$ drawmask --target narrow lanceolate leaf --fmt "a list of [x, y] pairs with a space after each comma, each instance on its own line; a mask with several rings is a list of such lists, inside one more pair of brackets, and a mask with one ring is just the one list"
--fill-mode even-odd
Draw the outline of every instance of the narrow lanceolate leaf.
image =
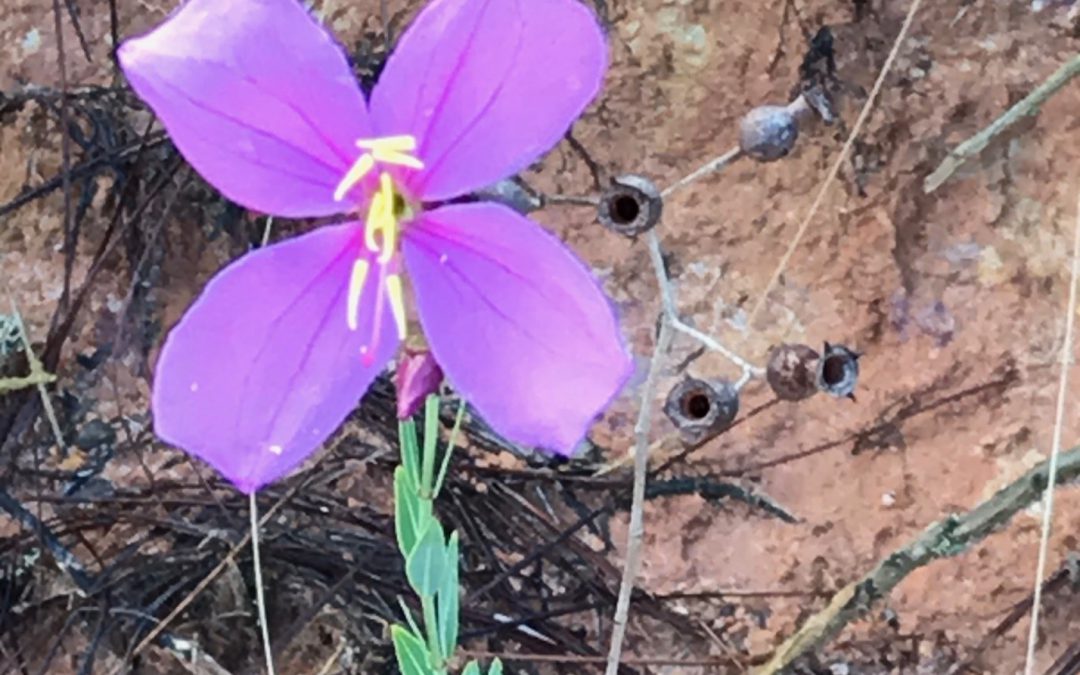
[[448, 568], [444, 532], [438, 521], [432, 519], [415, 547], [407, 557], [406, 572], [409, 583], [420, 596], [435, 597], [444, 580]]
[[414, 549], [419, 539], [420, 534], [417, 530], [417, 522], [421, 507], [420, 500], [415, 490], [410, 486], [407, 471], [404, 466], [399, 466], [395, 469], [394, 480], [395, 530], [399, 549], [406, 558]]
[[414, 491], [419, 487], [420, 457], [418, 440], [415, 423], [412, 419], [399, 421], [399, 440], [401, 453], [402, 465], [405, 469], [409, 483]]
[[481, 675], [481, 671], [478, 662], [474, 660], [468, 663], [464, 669], [461, 675]]
[[428, 654], [423, 640], [414, 635], [407, 629], [398, 625], [392, 625], [391, 631], [397, 662], [403, 675], [430, 675], [432, 671], [428, 664]]
[[498, 658], [496, 658], [491, 665], [488, 672], [488, 675], [502, 675], [503, 669], [501, 660]]
[[456, 531], [450, 535], [445, 554], [445, 571], [441, 578], [443, 582], [439, 588], [437, 599], [438, 634], [441, 651], [445, 658], [450, 658], [456, 649], [459, 626], [459, 537]]

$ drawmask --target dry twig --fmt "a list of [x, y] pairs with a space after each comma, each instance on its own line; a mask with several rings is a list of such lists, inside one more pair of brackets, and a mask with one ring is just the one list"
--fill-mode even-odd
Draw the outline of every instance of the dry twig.
[[1080, 73], [1080, 53], [1063, 65], [1027, 96], [1013, 106], [1000, 117], [976, 134], [960, 144], [944, 159], [935, 171], [925, 178], [922, 191], [928, 194], [933, 192], [945, 182], [968, 160], [974, 157], [987, 147], [991, 141], [1006, 129], [1025, 116], [1037, 113], [1045, 101]]
[[[935, 560], [960, 555], [971, 546], [1005, 525], [1014, 515], [1040, 498], [1048, 484], [1050, 465], [1045, 461], [965, 514], [952, 514], [934, 523], [912, 542], [879, 561], [867, 574], [838, 591], [826, 607], [810, 618], [776, 650], [772, 658], [754, 673], [758, 675], [776, 675], [791, 665], [799, 657], [818, 648], [837, 634], [850, 622], [864, 615], [874, 603], [884, 598], [911, 572]], [[1060, 455], [1056, 475], [1056, 484], [1061, 484], [1080, 477], [1080, 446]]]

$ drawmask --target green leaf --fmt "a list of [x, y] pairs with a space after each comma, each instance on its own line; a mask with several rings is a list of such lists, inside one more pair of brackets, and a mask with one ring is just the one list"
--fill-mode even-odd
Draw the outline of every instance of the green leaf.
[[430, 675], [431, 670], [428, 664], [428, 655], [424, 642], [402, 626], [394, 625], [390, 628], [398, 665], [403, 675]]
[[399, 605], [406, 620], [409, 625], [409, 630], [415, 635], [421, 635], [423, 632], [418, 625], [409, 608], [405, 603], [403, 597], [399, 596], [397, 598]]
[[405, 469], [409, 484], [413, 491], [417, 491], [420, 484], [420, 464], [419, 445], [415, 422], [411, 419], [399, 421], [399, 437], [402, 465]]
[[502, 675], [503, 669], [502, 663], [500, 659], [496, 658], [492, 663], [488, 671], [488, 675]]
[[462, 675], [481, 675], [480, 667], [477, 661], [473, 660], [467, 664], [463, 671], [462, 670]]
[[458, 532], [454, 531], [450, 536], [445, 553], [445, 569], [439, 589], [437, 598], [438, 634], [441, 652], [445, 658], [450, 658], [456, 650], [459, 626], [459, 539]]
[[442, 584], [447, 569], [445, 540], [442, 527], [437, 520], [431, 519], [419, 542], [408, 556], [406, 562], [406, 573], [410, 584], [420, 596], [434, 597]]
[[409, 484], [405, 467], [399, 465], [394, 471], [394, 481], [395, 531], [398, 545], [403, 555], [406, 559], [416, 546], [420, 536], [418, 525], [421, 518], [423, 507], [421, 501], [415, 491]]

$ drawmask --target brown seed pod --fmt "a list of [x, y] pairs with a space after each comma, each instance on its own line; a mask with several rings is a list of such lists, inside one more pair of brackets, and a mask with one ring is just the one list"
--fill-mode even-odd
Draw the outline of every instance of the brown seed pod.
[[766, 381], [779, 399], [790, 401], [801, 401], [815, 394], [819, 390], [817, 382], [818, 365], [820, 354], [805, 344], [781, 344], [771, 348], [766, 367]]
[[688, 377], [673, 387], [669, 393], [664, 408], [665, 413], [678, 429], [685, 440], [691, 443], [698, 443], [721, 433], [729, 428], [737, 415], [739, 407], [738, 392], [731, 383], [723, 380], [713, 382]]
[[740, 147], [742, 152], [759, 161], [770, 162], [783, 158], [792, 150], [798, 137], [798, 121], [793, 111], [784, 106], [765, 105], [754, 108], [743, 117], [740, 123]]
[[628, 174], [613, 179], [610, 187], [601, 195], [598, 207], [598, 220], [607, 228], [624, 236], [635, 237], [653, 228], [660, 219], [663, 204], [659, 189], [648, 179], [638, 175]]
[[858, 360], [861, 354], [841, 345], [831, 345], [826, 341], [823, 353], [818, 365], [817, 379], [818, 387], [823, 391], [837, 397], [845, 397], [855, 400], [854, 391], [857, 384], [859, 372]]

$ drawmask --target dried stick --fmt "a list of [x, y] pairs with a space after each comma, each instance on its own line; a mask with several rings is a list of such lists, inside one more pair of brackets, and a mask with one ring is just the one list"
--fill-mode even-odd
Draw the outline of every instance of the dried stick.
[[1027, 96], [1012, 107], [992, 123], [956, 147], [941, 163], [936, 170], [924, 179], [923, 192], [927, 194], [932, 193], [945, 182], [968, 160], [982, 152], [993, 139], [1021, 118], [1038, 112], [1042, 104], [1073, 78], [1080, 74], [1080, 53], [1063, 65]]
[[809, 210], [800, 224], [796, 233], [761, 294], [748, 315], [746, 325], [751, 326], [786, 267], [822, 204], [825, 196], [838, 174], [841, 167], [848, 157], [855, 141], [871, 112], [882, 88], [885, 79], [891, 70], [900, 48], [913, 22], [922, 0], [912, 0], [907, 15], [868, 97], [845, 143], [820, 188]]
[[50, 384], [56, 380], [56, 375], [42, 371], [43, 372], [33, 373], [24, 377], [10, 377], [0, 378], [0, 394], [17, 391], [26, 388], [42, 385]]
[[708, 162], [693, 172], [680, 179], [662, 191], [661, 196], [665, 198], [669, 196], [676, 191], [690, 184], [707, 175], [717, 172], [721, 170], [742, 156], [741, 150], [737, 145], [724, 154]]
[[[55, 376], [45, 371], [42, 363], [34, 352], [25, 325], [14, 301], [10, 296], [9, 289], [9, 302], [11, 310], [30, 368], [30, 375], [23, 380], [32, 380], [38, 391], [45, 413], [58, 448], [62, 456], [67, 457], [67, 451], [52, 402], [45, 387], [47, 383], [55, 380]], [[0, 393], [5, 392], [4, 381], [0, 380]]]
[[[775, 675], [787, 668], [799, 657], [816, 649], [836, 635], [851, 621], [865, 614], [874, 602], [884, 598], [911, 572], [937, 559], [957, 556], [993, 532], [1001, 528], [1016, 514], [1041, 497], [1049, 482], [1050, 462], [1043, 462], [968, 512], [950, 515], [934, 523], [912, 542], [879, 561], [870, 572], [837, 592], [827, 607], [810, 618], [776, 650], [772, 658], [756, 671], [754, 675]], [[1054, 484], [1061, 484], [1080, 477], [1080, 446], [1060, 455]]]
[[657, 384], [662, 366], [673, 335], [673, 331], [665, 313], [663, 318], [641, 399], [637, 420], [635, 425], [634, 476], [630, 517], [627, 540], [626, 558], [618, 595], [605, 675], [617, 675], [622, 647], [627, 625], [631, 597], [640, 563], [643, 534], [643, 508], [647, 471], [652, 407], [655, 403]]
[[1067, 304], [1065, 308], [1066, 326], [1064, 341], [1061, 351], [1061, 366], [1055, 418], [1048, 472], [1048, 483], [1044, 493], [1041, 530], [1030, 624], [1025, 661], [1025, 675], [1032, 675], [1035, 667], [1035, 655], [1043, 582], [1045, 574], [1054, 503], [1054, 492], [1052, 488], [1056, 480], [1068, 387], [1068, 376], [1072, 366], [1074, 337], [1075, 311], [1077, 296], [1077, 281], [1080, 276], [1080, 197], [1077, 206], [1077, 217], [1074, 233], [1070, 284]]
[[[204, 590], [234, 561], [236, 557], [251, 541], [252, 532], [248, 531], [227, 553], [215, 568], [203, 579], [196, 586], [177, 606], [148, 633], [131, 651], [127, 658], [131, 658], [139, 653], [155, 640], [162, 631], [189, 606], [192, 601]], [[257, 527], [262, 527], [276, 514], [277, 510], [287, 502], [302, 488], [306, 487], [307, 481], [297, 484], [288, 490], [257, 522]], [[111, 675], [118, 675], [124, 669], [123, 665], [113, 671]]]

